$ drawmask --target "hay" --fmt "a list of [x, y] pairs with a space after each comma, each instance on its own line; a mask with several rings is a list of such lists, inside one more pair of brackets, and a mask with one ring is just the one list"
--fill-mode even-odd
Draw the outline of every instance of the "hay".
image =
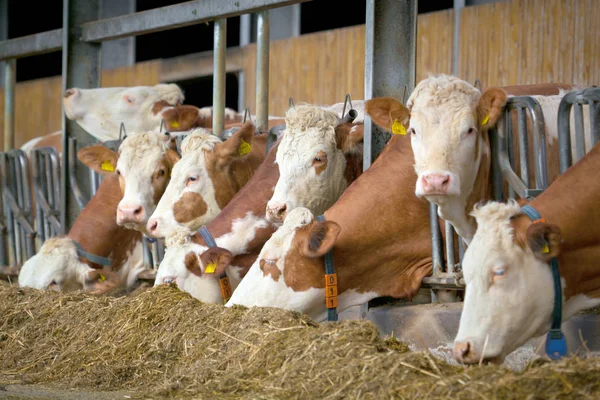
[[415, 398], [438, 399], [504, 398], [592, 398], [600, 396], [600, 360], [574, 358], [555, 363], [538, 361], [519, 374], [498, 366], [466, 367], [450, 365], [425, 352], [409, 352], [407, 346], [392, 338], [382, 339], [370, 321], [349, 321], [332, 324], [317, 324], [301, 314], [272, 308], [225, 307], [200, 302], [173, 287], [163, 286], [143, 291], [128, 297], [92, 297], [83, 293], [65, 294], [18, 288], [4, 284], [0, 288], [0, 351], [0, 383], [48, 384], [92, 390], [131, 390], [151, 397], [256, 398]]

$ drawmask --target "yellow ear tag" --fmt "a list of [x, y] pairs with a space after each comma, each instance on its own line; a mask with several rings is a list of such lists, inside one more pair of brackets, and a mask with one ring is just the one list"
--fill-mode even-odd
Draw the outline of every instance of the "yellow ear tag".
[[98, 281], [101, 282], [105, 281], [106, 279], [106, 277], [104, 275], [100, 274], [99, 275]]
[[216, 269], [216, 265], [215, 263], [211, 263], [207, 265], [205, 269], [205, 273], [210, 274], [214, 273]]
[[251, 150], [252, 149], [250, 144], [244, 140], [242, 138], [239, 148], [239, 155], [242, 156], [249, 153]]
[[485, 116], [481, 123], [482, 125], [482, 126], [487, 124], [489, 121], [490, 116], [489, 114]]
[[548, 254], [550, 251], [548, 244], [545, 244], [542, 249], [541, 252], [544, 254]]
[[392, 125], [392, 132], [393, 134], [406, 135], [406, 128], [398, 121], [396, 119]]
[[174, 128], [179, 128], [180, 126], [180, 124], [176, 121], [175, 121], [171, 123], [171, 127]]
[[105, 171], [114, 172], [115, 168], [114, 167], [110, 161], [103, 161], [101, 165], [101, 169]]

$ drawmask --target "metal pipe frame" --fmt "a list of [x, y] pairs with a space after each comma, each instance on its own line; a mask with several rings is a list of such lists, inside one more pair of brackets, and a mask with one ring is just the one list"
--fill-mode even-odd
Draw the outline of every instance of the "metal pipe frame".
[[32, 170], [34, 189], [36, 202], [37, 234], [40, 246], [49, 238], [56, 236], [63, 230], [60, 224], [60, 165], [58, 151], [54, 148], [48, 147], [32, 150]]
[[62, 46], [63, 29], [56, 29], [53, 30], [3, 41], [0, 41], [0, 61], [43, 54], [61, 50]]
[[305, 2], [311, 0], [238, 0], [234, 1], [212, 0], [196, 0], [178, 4], [144, 11], [103, 20], [88, 22], [81, 25], [81, 41], [86, 42], [98, 42], [131, 36], [156, 32], [233, 17], [249, 13], [259, 13], [274, 8]]
[[[498, 166], [504, 178], [520, 198], [534, 198], [548, 187], [546, 152], [546, 135], [543, 115], [540, 105], [534, 98], [527, 96], [519, 96], [508, 99], [503, 118], [500, 119], [496, 137]], [[512, 166], [510, 150], [512, 146], [511, 111], [522, 109], [518, 113], [521, 171], [528, 171], [529, 162], [527, 148], [522, 144], [527, 144], [527, 135], [525, 110], [529, 111], [531, 117], [533, 130], [536, 180], [535, 189], [529, 188], [529, 182], [525, 183], [515, 172]], [[528, 181], [528, 172], [524, 178]]]
[[16, 60], [9, 60], [5, 62], [5, 102], [4, 125], [4, 151], [7, 152], [14, 148], [14, 130], [15, 98], [16, 74]]
[[269, 88], [269, 54], [270, 46], [269, 39], [270, 35], [269, 22], [269, 13], [268, 10], [257, 13], [257, 31], [256, 78], [256, 125], [259, 132], [268, 132], [268, 110]]
[[600, 139], [600, 88], [594, 87], [571, 92], [564, 96], [560, 103], [558, 113], [558, 134], [559, 152], [560, 174], [564, 173], [573, 163], [572, 154], [572, 146], [570, 132], [570, 113], [571, 109], [575, 104], [576, 144], [576, 158], [575, 162], [582, 158], [589, 149], [585, 149], [585, 134], [583, 124], [583, 111], [581, 105], [588, 104], [590, 116], [590, 127], [593, 147]]
[[213, 84], [212, 122], [212, 130], [215, 135], [221, 136], [224, 128], [225, 91], [225, 76], [227, 28], [227, 19], [216, 20], [214, 26], [214, 61]]

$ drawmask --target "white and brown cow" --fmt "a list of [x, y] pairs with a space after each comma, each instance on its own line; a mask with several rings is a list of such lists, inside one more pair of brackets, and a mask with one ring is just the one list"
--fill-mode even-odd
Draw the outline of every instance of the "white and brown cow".
[[205, 130], [197, 130], [188, 135], [181, 143], [182, 157], [173, 168], [171, 180], [156, 209], [147, 223], [147, 230], [153, 237], [166, 237], [179, 230], [186, 230], [189, 234], [211, 221], [229, 202], [251, 178], [265, 158], [266, 134], [255, 135], [255, 127], [251, 122], [247, 122], [224, 143], [221, 139]]
[[432, 256], [427, 200], [415, 197], [412, 183], [416, 177], [413, 166], [414, 161], [409, 138], [394, 134], [370, 168], [351, 184], [336, 203], [324, 213], [326, 221], [318, 223], [307, 209], [299, 208], [291, 211], [283, 225], [262, 248], [259, 256], [236, 290], [227, 305], [272, 306], [289, 309], [305, 313], [315, 320], [323, 320], [326, 314], [325, 297], [325, 271], [323, 254], [332, 249], [338, 284], [338, 311], [360, 304], [377, 297], [388, 296], [399, 298], [410, 298], [419, 290], [422, 279], [432, 272]]
[[553, 278], [549, 261], [557, 256], [562, 286], [562, 321], [566, 320], [579, 311], [600, 304], [600, 211], [597, 206], [600, 195], [600, 182], [596, 177], [600, 168], [600, 145], [596, 145], [587, 155], [555, 180], [543, 193], [529, 203], [545, 221], [535, 223], [521, 211], [520, 205], [513, 201], [506, 203], [491, 202], [472, 211], [478, 225], [475, 235], [465, 254], [462, 266], [467, 287], [458, 333], [455, 340], [454, 355], [457, 360], [464, 363], [476, 363], [482, 360], [500, 362], [510, 353], [530, 339], [545, 334], [551, 325], [554, 302]]
[[172, 169], [175, 164], [180, 158], [177, 152], [169, 147], [162, 134], [158, 132], [142, 132], [129, 135], [121, 144], [117, 153], [101, 145], [90, 146], [80, 150], [78, 156], [87, 165], [96, 171], [103, 174], [117, 174], [122, 191], [122, 198], [117, 206], [116, 215], [117, 224], [146, 233], [146, 227], [149, 217], [153, 213], [169, 182]]
[[337, 200], [348, 186], [362, 171], [362, 156], [363, 124], [341, 123], [338, 114], [319, 106], [306, 104], [295, 106], [287, 111], [285, 119], [286, 127], [277, 151], [276, 162], [279, 168], [280, 177], [274, 190], [274, 194], [267, 204], [266, 216], [271, 222], [280, 223], [284, 220], [286, 213], [298, 206], [306, 207], [316, 214], [321, 214]]
[[[468, 243], [472, 238], [476, 228], [475, 220], [468, 214], [477, 202], [490, 199], [492, 183], [490, 177], [491, 153], [488, 132], [500, 118], [509, 95], [531, 95], [539, 102], [547, 121], [546, 127], [549, 146], [555, 146], [549, 153], [550, 183], [557, 175], [558, 154], [555, 144], [557, 136], [556, 123], [556, 112], [566, 85], [554, 84], [515, 86], [503, 88], [493, 87], [481, 92], [471, 84], [453, 76], [441, 75], [428, 78], [420, 82], [411, 95], [407, 103], [410, 114], [410, 123], [407, 133], [411, 138], [411, 143], [415, 158], [415, 166], [418, 176], [416, 182], [415, 193], [438, 205], [438, 215], [452, 223], [458, 234]], [[395, 119], [391, 117], [394, 112], [406, 113], [407, 109], [397, 100], [388, 97], [372, 99], [367, 102], [367, 112], [380, 127], [392, 131]], [[533, 176], [533, 161], [529, 168]]]
[[[180, 104], [184, 101], [184, 94], [176, 84], [158, 84], [154, 86], [117, 87], [87, 89], [71, 88], [65, 91], [63, 99], [64, 110], [67, 118], [73, 120], [87, 132], [99, 141], [119, 140], [120, 124], [123, 123], [127, 132], [139, 132], [155, 130], [160, 130], [163, 112]], [[31, 139], [20, 148], [28, 154], [32, 149], [49, 146], [54, 147], [61, 153], [62, 149], [62, 131]]]

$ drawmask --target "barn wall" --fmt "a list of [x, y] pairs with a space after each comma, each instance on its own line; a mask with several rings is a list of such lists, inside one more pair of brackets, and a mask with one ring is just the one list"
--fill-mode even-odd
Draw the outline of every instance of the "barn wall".
[[[600, 84], [600, 26], [596, 23], [600, 18], [600, 0], [511, 0], [502, 2], [466, 7], [461, 14], [459, 67], [458, 76], [473, 83], [478, 77], [484, 86], [524, 84], [544, 82], [566, 82], [586, 86]], [[349, 92], [353, 99], [363, 99], [364, 93], [365, 26], [363, 25], [301, 36], [272, 42], [270, 56], [270, 97], [269, 112], [273, 115], [284, 115], [290, 95], [297, 102], [328, 104], [343, 101], [345, 94]], [[30, 138], [60, 129], [61, 101], [60, 77], [54, 77], [16, 84], [16, 146], [20, 145]], [[132, 66], [103, 71], [102, 86], [152, 85], [161, 82], [210, 75], [212, 71], [212, 53], [199, 54], [141, 63]], [[439, 12], [418, 15], [417, 41], [417, 82], [431, 73], [452, 73], [453, 9]], [[227, 67], [228, 72], [245, 70], [245, 104], [255, 112], [256, 65], [255, 44], [240, 48], [228, 48]], [[4, 110], [3, 94], [0, 94], [0, 110]], [[0, 132], [3, 128], [3, 112], [0, 112]]]

